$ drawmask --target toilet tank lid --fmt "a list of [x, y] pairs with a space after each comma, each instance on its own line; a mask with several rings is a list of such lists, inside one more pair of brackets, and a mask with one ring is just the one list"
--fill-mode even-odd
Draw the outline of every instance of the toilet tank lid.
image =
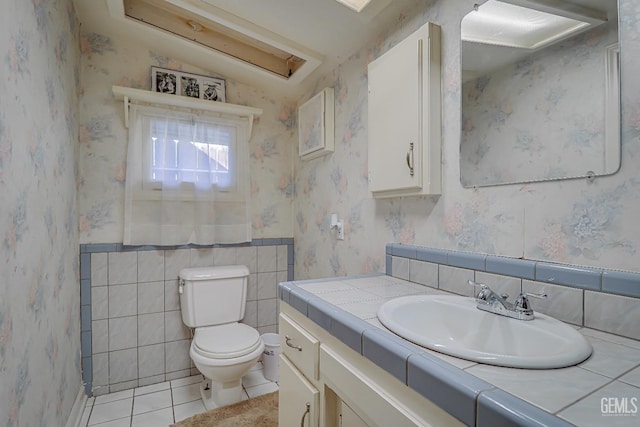
[[199, 267], [195, 268], [184, 268], [179, 271], [179, 277], [185, 280], [206, 280], [249, 276], [249, 271], [247, 267], [243, 265], [228, 265], [224, 266]]

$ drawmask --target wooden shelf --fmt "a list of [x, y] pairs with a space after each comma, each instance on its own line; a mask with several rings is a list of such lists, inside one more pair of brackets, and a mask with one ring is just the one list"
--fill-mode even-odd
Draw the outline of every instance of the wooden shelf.
[[251, 107], [214, 101], [197, 99], [181, 96], [143, 90], [119, 86], [112, 86], [112, 91], [116, 100], [124, 100], [125, 116], [125, 126], [128, 127], [128, 106], [130, 101], [136, 101], [155, 104], [186, 108], [214, 113], [233, 115], [248, 118], [251, 126], [254, 116], [262, 115], [262, 109]]

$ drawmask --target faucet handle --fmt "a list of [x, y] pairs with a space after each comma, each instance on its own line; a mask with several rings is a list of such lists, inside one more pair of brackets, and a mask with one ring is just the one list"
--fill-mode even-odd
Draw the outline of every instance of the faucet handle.
[[468, 280], [468, 284], [475, 287], [480, 285], [481, 289], [475, 297], [478, 301], [479, 300], [487, 301], [492, 293], [493, 293], [491, 289], [485, 284], [477, 282], [472, 280]]
[[515, 301], [514, 306], [516, 309], [527, 310], [531, 309], [528, 297], [531, 297], [539, 299], [545, 299], [549, 296], [545, 293], [541, 293], [537, 294], [533, 293], [524, 292], [519, 294]]
[[482, 283], [477, 282], [473, 280], [468, 280], [468, 284], [471, 286], [481, 286], [482, 289], [484, 289], [488, 288], [488, 286]]

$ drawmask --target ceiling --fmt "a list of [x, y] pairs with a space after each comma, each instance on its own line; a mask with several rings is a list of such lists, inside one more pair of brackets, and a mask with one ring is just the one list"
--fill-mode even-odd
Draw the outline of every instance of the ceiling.
[[359, 14], [334, 0], [154, 0], [154, 3], [181, 4], [204, 11], [206, 15], [215, 20], [219, 18], [235, 29], [242, 28], [257, 37], [256, 45], [266, 41], [279, 48], [286, 47], [297, 56], [303, 56], [311, 66], [298, 70], [290, 79], [198, 44], [186, 41], [178, 36], [125, 17], [123, 0], [74, 0], [83, 31], [130, 38], [159, 54], [208, 70], [213, 74], [232, 79], [270, 92], [288, 96], [298, 96], [307, 91], [316, 79], [344, 62], [354, 53], [383, 33], [385, 29], [393, 26], [401, 13], [413, 9], [421, 0], [374, 0]]

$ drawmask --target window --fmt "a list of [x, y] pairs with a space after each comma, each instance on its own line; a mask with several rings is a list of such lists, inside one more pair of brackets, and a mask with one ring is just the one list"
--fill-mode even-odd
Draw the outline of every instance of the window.
[[238, 175], [244, 170], [243, 165], [238, 165], [238, 124], [228, 120], [212, 117], [200, 117], [172, 112], [170, 116], [161, 111], [151, 110], [142, 116], [143, 166], [141, 183], [143, 190], [157, 190], [178, 191], [196, 188], [204, 190], [211, 189], [221, 194], [234, 194], [243, 181], [243, 177]]
[[248, 141], [250, 119], [237, 116], [224, 117], [207, 113], [179, 110], [141, 105], [131, 105], [125, 198], [125, 244], [152, 244], [157, 245], [235, 243], [251, 241], [251, 225], [249, 211], [248, 182]]

